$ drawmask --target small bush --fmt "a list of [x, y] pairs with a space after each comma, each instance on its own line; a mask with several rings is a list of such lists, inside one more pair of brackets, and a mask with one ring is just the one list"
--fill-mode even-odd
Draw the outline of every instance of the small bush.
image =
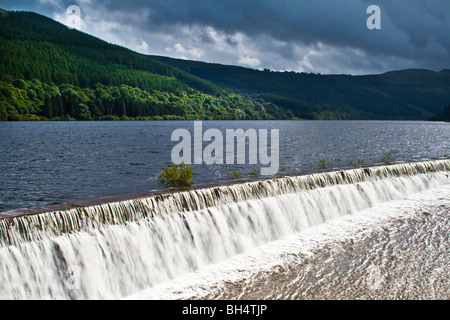
[[242, 174], [234, 170], [233, 171], [228, 173], [228, 177], [231, 179], [235, 179], [242, 178], [243, 176]]
[[248, 173], [250, 174], [248, 175], [255, 176], [259, 175], [259, 171], [255, 170], [252, 170]]
[[391, 152], [385, 152], [380, 158], [376, 159], [372, 159], [372, 160], [374, 163], [389, 164], [393, 163], [395, 160], [396, 159], [392, 156]]
[[350, 159], [349, 163], [352, 165], [363, 165], [365, 164], [365, 160], [363, 159], [358, 158], [356, 161], [352, 159]]
[[193, 180], [192, 176], [195, 169], [195, 167], [191, 167], [183, 163], [177, 165], [173, 163], [169, 166], [166, 166], [163, 171], [157, 174], [157, 176], [160, 180], [162, 184], [163, 183], [167, 186], [189, 188], [193, 184]]
[[318, 167], [321, 169], [331, 168], [333, 167], [333, 163], [331, 162], [327, 162], [329, 161], [325, 158], [320, 158], [322, 159], [319, 159], [318, 163]]

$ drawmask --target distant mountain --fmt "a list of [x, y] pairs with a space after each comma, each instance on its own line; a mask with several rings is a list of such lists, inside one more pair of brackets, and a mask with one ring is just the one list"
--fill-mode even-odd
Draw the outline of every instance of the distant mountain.
[[325, 75], [285, 72], [260, 71], [241, 67], [143, 55], [67, 27], [46, 17], [31, 12], [11, 12], [0, 15], [0, 120], [65, 120], [154, 119], [290, 119], [294, 118], [313, 119], [426, 119], [435, 114], [440, 114], [444, 106], [450, 104], [450, 69], [437, 72], [425, 70], [409, 70], [389, 72], [381, 75], [354, 76], [346, 75]]
[[439, 113], [450, 101], [450, 70], [443, 70], [439, 72], [417, 69], [390, 72], [378, 75], [353, 76], [349, 75], [324, 75], [288, 72], [273, 72], [269, 70], [260, 71], [241, 67], [190, 61], [156, 56], [151, 56], [156, 60], [160, 61], [212, 82], [217, 85], [237, 89], [243, 92], [252, 93], [291, 111], [297, 116], [311, 118], [326, 116], [326, 112], [320, 112], [324, 109], [332, 110], [335, 116], [340, 114], [345, 117], [363, 119], [425, 119], [431, 115]]

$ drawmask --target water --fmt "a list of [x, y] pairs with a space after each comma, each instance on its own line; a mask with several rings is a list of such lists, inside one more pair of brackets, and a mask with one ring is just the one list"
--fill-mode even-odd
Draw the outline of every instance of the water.
[[[0, 212], [18, 208], [25, 208], [123, 194], [139, 192], [162, 188], [156, 176], [170, 161], [171, 150], [176, 143], [170, 140], [173, 130], [183, 127], [193, 132], [193, 122], [176, 121], [172, 122], [61, 122], [25, 123], [0, 122]], [[363, 158], [366, 164], [388, 152], [398, 161], [414, 161], [439, 158], [450, 153], [450, 127], [445, 123], [414, 122], [343, 121], [207, 121], [203, 123], [204, 130], [216, 127], [221, 130], [239, 128], [280, 129], [280, 165], [298, 172], [309, 171], [316, 168], [319, 159], [325, 158], [337, 168], [349, 166], [349, 159]], [[228, 181], [228, 174], [232, 169], [248, 175], [250, 170], [259, 170], [260, 166], [242, 165], [198, 165], [194, 175], [195, 183]]]
[[279, 240], [259, 247], [254, 250], [205, 267], [197, 271], [128, 296], [128, 299], [247, 299], [253, 300], [276, 299], [379, 299], [448, 300], [450, 296], [449, 277], [450, 248], [448, 244], [448, 235], [450, 231], [450, 218], [448, 214], [450, 206], [450, 184], [439, 189], [429, 190], [400, 200], [392, 201], [310, 228], [285, 239]]
[[[448, 292], [447, 269], [436, 269], [450, 261], [447, 247], [450, 170], [450, 160], [437, 161], [376, 167], [285, 178], [203, 189], [82, 208], [0, 220], [0, 299], [104, 299], [132, 297], [136, 294], [141, 298], [165, 298], [168, 292], [185, 294], [203, 288], [192, 297], [202, 296], [235, 298], [248, 297], [291, 298], [300, 298], [321, 282], [320, 288], [329, 288], [322, 296], [332, 296], [335, 280], [350, 278], [347, 284], [358, 288], [359, 275], [380, 274], [369, 283], [381, 297], [389, 296], [391, 291], [380, 292], [388, 278], [385, 272], [404, 274], [404, 270], [413, 270], [427, 264], [419, 277], [410, 277], [418, 281], [431, 275], [435, 283], [433, 291], [439, 297]], [[290, 243], [292, 237], [310, 238], [309, 246], [315, 243], [323, 246], [319, 252], [333, 254], [326, 260], [312, 250], [306, 253], [303, 246]], [[310, 269], [300, 272], [305, 254], [310, 257]], [[329, 252], [327, 234], [339, 239]], [[350, 255], [341, 253], [341, 244], [355, 250]], [[411, 281], [411, 297], [421, 293]], [[381, 242], [378, 228], [388, 231]], [[361, 233], [359, 241], [354, 243], [355, 236], [354, 228]], [[368, 271], [367, 261], [374, 261], [373, 272]], [[289, 264], [273, 263], [281, 257]], [[397, 255], [402, 255], [395, 264], [389, 264]], [[389, 285], [398, 289], [397, 283], [390, 281]], [[411, 225], [401, 223], [401, 217]], [[263, 286], [264, 292], [255, 293]]]
[[[320, 158], [325, 158], [337, 168], [349, 167], [349, 160], [378, 158], [388, 151], [398, 162], [415, 161], [374, 167], [338, 170], [211, 187], [11, 218], [0, 218], [0, 299], [108, 299], [129, 298], [152, 299], [191, 298], [262, 299], [391, 298], [448, 299], [450, 251], [448, 246], [450, 198], [450, 162], [444, 155], [450, 153], [450, 132], [448, 124], [419, 122], [364, 122], [310, 121], [219, 122], [203, 122], [204, 129], [280, 129], [280, 164], [301, 173], [312, 170]], [[170, 135], [177, 128], [193, 129], [193, 122], [49, 122], [45, 123], [0, 123], [0, 168], [1, 178], [0, 211], [119, 194], [126, 194], [161, 188], [155, 176], [169, 162], [172, 146]], [[195, 183], [227, 181], [230, 170], [246, 172], [256, 168], [250, 165], [214, 166], [197, 166]]]

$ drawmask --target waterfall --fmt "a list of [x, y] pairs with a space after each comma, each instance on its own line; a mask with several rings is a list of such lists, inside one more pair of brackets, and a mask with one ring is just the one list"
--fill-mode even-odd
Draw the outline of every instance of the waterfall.
[[87, 299], [120, 298], [164, 282], [263, 245], [292, 235], [314, 226], [390, 201], [404, 198], [409, 195], [449, 183], [450, 160], [441, 160], [319, 173], [301, 176], [295, 176], [187, 191], [73, 209], [0, 219], [0, 299]]

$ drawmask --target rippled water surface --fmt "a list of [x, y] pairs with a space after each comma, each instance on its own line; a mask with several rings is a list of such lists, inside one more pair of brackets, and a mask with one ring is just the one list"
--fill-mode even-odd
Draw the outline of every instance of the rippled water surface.
[[[155, 174], [171, 161], [171, 150], [177, 143], [171, 141], [171, 133], [178, 128], [185, 128], [193, 133], [193, 122], [185, 121], [168, 122], [60, 122], [20, 123], [0, 122], [0, 211], [102, 197], [112, 195], [140, 192], [162, 188]], [[371, 159], [382, 157], [384, 153], [390, 152], [397, 162], [441, 158], [450, 153], [450, 125], [443, 123], [414, 122], [340, 121], [203, 121], [203, 129], [216, 128], [223, 132], [227, 129], [280, 129], [280, 165], [295, 171], [309, 171], [317, 168], [318, 159], [324, 158], [335, 167], [348, 167], [350, 159], [364, 159], [365, 164], [371, 164]], [[248, 176], [249, 170], [259, 170], [262, 165], [197, 165], [194, 177], [195, 183], [228, 181], [228, 172], [235, 170]]]

